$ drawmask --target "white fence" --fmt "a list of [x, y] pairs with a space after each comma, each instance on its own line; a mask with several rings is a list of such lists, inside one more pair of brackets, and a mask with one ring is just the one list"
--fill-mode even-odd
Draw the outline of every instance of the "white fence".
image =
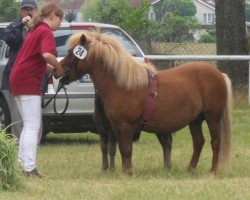
[[224, 60], [245, 61], [249, 61], [249, 69], [248, 76], [249, 80], [248, 87], [248, 102], [250, 105], [250, 56], [246, 55], [146, 55], [145, 57], [152, 60], [185, 60], [192, 61], [196, 60], [196, 61], [200, 60], [207, 61]]

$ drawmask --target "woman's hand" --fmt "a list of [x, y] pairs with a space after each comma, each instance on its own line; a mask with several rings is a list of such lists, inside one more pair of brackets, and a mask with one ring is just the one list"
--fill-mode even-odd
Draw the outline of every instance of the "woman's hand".
[[56, 72], [54, 76], [56, 77], [54, 78], [59, 78], [63, 76], [64, 76], [65, 72], [64, 74], [64, 71], [62, 67], [60, 67], [56, 69]]
[[54, 67], [54, 69], [56, 72], [54, 76], [56, 77], [54, 78], [59, 78], [63, 76], [64, 76], [64, 72], [63, 68], [62, 68], [60, 63], [58, 62], [56, 57], [53, 54], [49, 53], [43, 53], [42, 55], [45, 60], [47, 63], [47, 67], [48, 69], [49, 65]]

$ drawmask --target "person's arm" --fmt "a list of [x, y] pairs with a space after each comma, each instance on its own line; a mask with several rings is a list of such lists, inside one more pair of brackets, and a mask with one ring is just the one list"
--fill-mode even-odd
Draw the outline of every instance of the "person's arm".
[[64, 75], [64, 71], [60, 64], [57, 60], [55, 56], [53, 54], [49, 53], [43, 53], [42, 55], [45, 60], [49, 65], [53, 66], [56, 71], [56, 78], [59, 78], [63, 76]]
[[46, 69], [46, 73], [52, 73], [54, 69], [54, 67], [47, 63]]
[[5, 41], [8, 45], [8, 46], [12, 47], [16, 47], [16, 45], [19, 45], [22, 40], [22, 35], [24, 26], [31, 20], [31, 16], [26, 16], [10, 24], [6, 27], [4, 37]]
[[14, 47], [19, 44], [20, 44], [20, 41], [22, 41], [22, 35], [23, 27], [25, 26], [23, 22], [22, 24], [22, 21], [16, 21], [18, 22], [14, 22], [7, 26], [5, 30], [4, 35], [5, 42], [6, 42], [8, 46], [13, 47]]

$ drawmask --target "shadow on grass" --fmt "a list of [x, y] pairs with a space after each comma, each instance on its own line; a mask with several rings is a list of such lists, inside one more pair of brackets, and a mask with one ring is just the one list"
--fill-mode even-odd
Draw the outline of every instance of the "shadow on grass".
[[99, 143], [99, 136], [96, 134], [90, 133], [92, 134], [87, 134], [83, 133], [79, 134], [69, 133], [71, 134], [48, 134], [45, 140], [43, 140], [42, 144], [46, 145], [47, 144], [70, 144], [68, 145], [75, 144], [80, 144], [91, 145]]

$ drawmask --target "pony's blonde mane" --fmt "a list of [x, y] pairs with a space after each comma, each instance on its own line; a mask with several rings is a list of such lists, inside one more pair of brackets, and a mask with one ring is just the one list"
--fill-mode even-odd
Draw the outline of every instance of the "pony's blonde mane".
[[102, 34], [99, 32], [83, 32], [74, 34], [68, 39], [67, 43], [70, 49], [71, 48], [80, 43], [80, 37], [84, 34], [87, 39], [87, 45], [86, 43], [88, 53], [86, 59], [92, 59], [95, 63], [96, 66], [104, 67], [110, 73], [114, 75], [117, 84], [121, 87], [131, 90], [135, 90], [144, 87], [148, 86], [148, 78], [147, 69], [153, 72], [157, 72], [154, 66], [150, 64], [140, 63], [131, 56], [120, 44], [120, 43], [115, 40], [109, 36]]

